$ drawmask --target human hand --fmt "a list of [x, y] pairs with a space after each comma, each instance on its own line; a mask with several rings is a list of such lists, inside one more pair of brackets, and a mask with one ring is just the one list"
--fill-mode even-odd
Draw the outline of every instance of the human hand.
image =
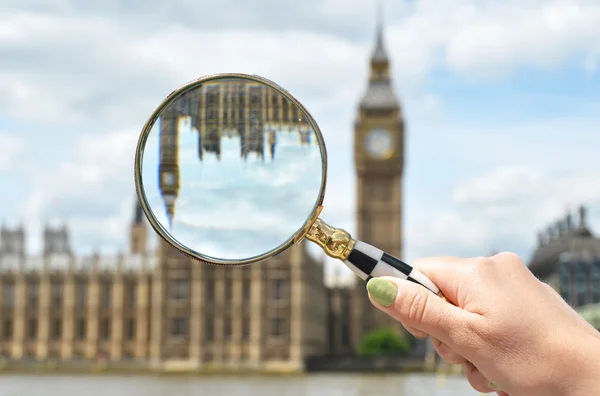
[[400, 322], [415, 337], [423, 339], [430, 335], [438, 354], [449, 364], [462, 364], [467, 378], [473, 388], [481, 392], [496, 392], [500, 395], [522, 396], [572, 396], [600, 394], [600, 333], [579, 316], [551, 287], [535, 278], [519, 257], [511, 253], [502, 253], [492, 257], [466, 259], [450, 257], [430, 258], [418, 260], [412, 264], [431, 279], [453, 305], [445, 301], [418, 284], [394, 277], [372, 278], [367, 285], [370, 300], [375, 306]]

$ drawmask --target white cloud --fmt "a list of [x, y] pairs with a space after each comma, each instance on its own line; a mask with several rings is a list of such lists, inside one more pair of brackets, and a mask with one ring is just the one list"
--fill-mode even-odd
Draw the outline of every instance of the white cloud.
[[0, 172], [10, 171], [15, 165], [13, 162], [20, 156], [24, 149], [24, 144], [23, 140], [13, 134], [8, 134], [0, 133]]
[[526, 261], [534, 248], [536, 234], [566, 215], [568, 211], [574, 213], [579, 205], [584, 204], [590, 208], [590, 218], [588, 224], [600, 227], [600, 171], [575, 171], [559, 173], [528, 168], [498, 167], [490, 172], [475, 178], [458, 183], [453, 190], [452, 199], [445, 208], [429, 212], [428, 216], [417, 221], [408, 230], [410, 253], [411, 258], [434, 255], [447, 255], [476, 256], [490, 254], [493, 249], [517, 251]]
[[[60, 1], [51, 2], [8, 0], [0, 31], [0, 117], [21, 121], [38, 134], [51, 135], [56, 146], [64, 147], [73, 155], [54, 158], [54, 162], [39, 162], [32, 172], [34, 192], [22, 205], [21, 212], [33, 225], [39, 218], [68, 217], [77, 245], [123, 246], [132, 205], [133, 189], [133, 155], [138, 132], [157, 104], [178, 85], [204, 74], [225, 71], [258, 73], [279, 83], [303, 101], [323, 128], [330, 154], [330, 174], [323, 218], [334, 225], [354, 231], [354, 178], [351, 149], [353, 119], [359, 95], [365, 87], [368, 57], [373, 42], [374, 2], [361, 0], [348, 7], [338, 0], [275, 5], [264, 2], [166, 2], [131, 2], [129, 9], [119, 2]], [[449, 172], [454, 164], [471, 162], [483, 173], [501, 165], [514, 165], [522, 168], [499, 170], [481, 181], [459, 182], [467, 175], [456, 171], [457, 180], [447, 181], [443, 175], [420, 184], [457, 184], [454, 203], [451, 194], [431, 196], [415, 189], [406, 192], [417, 203], [405, 208], [407, 258], [446, 252], [480, 254], [483, 245], [510, 240], [505, 235], [514, 227], [514, 240], [530, 241], [532, 230], [562, 209], [562, 203], [549, 200], [546, 188], [568, 201], [593, 200], [597, 193], [581, 178], [569, 192], [568, 179], [557, 179], [551, 171], [567, 163], [574, 170], [597, 165], [595, 150], [600, 139], [591, 134], [600, 124], [597, 119], [545, 120], [535, 125], [457, 125], [450, 115], [432, 126], [423, 121], [440, 116], [446, 99], [427, 92], [427, 79], [433, 69], [442, 65], [466, 74], [500, 78], [520, 67], [554, 68], [570, 57], [583, 54], [589, 71], [595, 68], [600, 22], [598, 2], [578, 0], [560, 1], [525, 0], [487, 1], [463, 0], [423, 0], [386, 5], [386, 42], [393, 61], [394, 80], [408, 117], [408, 145], [413, 145], [408, 157], [408, 173], [413, 174], [424, 161], [412, 153], [426, 151], [432, 164], [439, 153], [447, 154], [443, 168]], [[36, 141], [30, 132], [24, 144], [0, 142], [1, 152], [12, 146], [11, 155], [0, 155], [0, 169], [10, 171], [8, 158]], [[531, 217], [524, 202], [534, 199], [549, 202], [534, 208], [536, 215]], [[523, 203], [509, 208], [492, 202], [502, 197]], [[521, 180], [527, 180], [527, 189], [520, 188]], [[70, 134], [61, 129], [69, 123]]]
[[[347, 108], [354, 105], [363, 86], [367, 60], [373, 38], [374, 9], [371, 2], [361, 1], [344, 14], [349, 28], [339, 28], [339, 3], [331, 0], [314, 7], [310, 18], [299, 10], [295, 13], [288, 9], [285, 24], [277, 24], [261, 19], [256, 4], [236, 4], [236, 18], [223, 5], [186, 3], [154, 8], [144, 4], [142, 8], [74, 2], [42, 8], [43, 12], [33, 3], [5, 16], [0, 33], [0, 54], [4, 60], [0, 82], [0, 109], [5, 116], [64, 123], [84, 122], [91, 119], [117, 123], [140, 123], [154, 105], [176, 86], [204, 74], [225, 71], [238, 71], [262, 74], [282, 84], [315, 109], [340, 97]], [[600, 5], [581, 0], [479, 2], [472, 0], [422, 0], [402, 5], [389, 5], [386, 40], [392, 56], [396, 83], [404, 97], [409, 99], [427, 97], [421, 86], [431, 69], [442, 61], [452, 68], [473, 75], [505, 74], [520, 66], [551, 67], [574, 55], [592, 53], [599, 49], [595, 39], [600, 33]], [[213, 14], [208, 23], [222, 27], [211, 29], [186, 22], [191, 15], [202, 15]], [[151, 29], [137, 20], [157, 18], [160, 13], [164, 21]], [[324, 20], [318, 30], [307, 21]], [[251, 23], [235, 23], [237, 18], [245, 15]]]
[[550, 1], [529, 1], [483, 2], [477, 8], [472, 1], [462, 1], [462, 7], [471, 7], [471, 12], [464, 13], [460, 27], [456, 27], [449, 38], [446, 49], [446, 58], [450, 66], [467, 73], [485, 76], [510, 73], [516, 68], [523, 66], [549, 68], [557, 67], [573, 54], [586, 53], [597, 46], [597, 38], [600, 33], [600, 5], [594, 2], [567, 0], [554, 0]]
[[30, 247], [36, 251], [40, 249], [39, 230], [43, 223], [65, 220], [72, 231], [74, 245], [81, 249], [122, 247], [126, 244], [124, 240], [134, 200], [133, 173], [134, 155], [138, 132], [125, 130], [112, 132], [101, 135], [91, 135], [81, 134], [72, 144], [72, 149], [75, 155], [72, 159], [59, 160], [53, 164], [39, 164], [32, 175], [33, 193], [22, 202], [19, 211], [29, 230], [32, 240]]

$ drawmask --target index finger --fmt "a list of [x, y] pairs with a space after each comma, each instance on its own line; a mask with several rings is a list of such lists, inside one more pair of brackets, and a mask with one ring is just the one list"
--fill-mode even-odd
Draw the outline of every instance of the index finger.
[[460, 279], [466, 274], [467, 265], [470, 263], [471, 259], [462, 258], [451, 256], [441, 256], [437, 257], [429, 257], [417, 259], [410, 264], [429, 278], [440, 290], [445, 297], [452, 301], [456, 302], [458, 295], [458, 287]]

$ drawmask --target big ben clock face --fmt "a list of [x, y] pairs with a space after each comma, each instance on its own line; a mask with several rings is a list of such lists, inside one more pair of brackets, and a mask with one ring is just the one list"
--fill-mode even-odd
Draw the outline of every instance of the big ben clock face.
[[175, 178], [174, 174], [170, 172], [167, 172], [163, 174], [163, 182], [168, 186], [173, 186], [175, 183]]
[[365, 147], [368, 154], [375, 159], [386, 159], [392, 156], [394, 149], [394, 140], [392, 134], [388, 130], [381, 128], [375, 128], [367, 133], [365, 140]]

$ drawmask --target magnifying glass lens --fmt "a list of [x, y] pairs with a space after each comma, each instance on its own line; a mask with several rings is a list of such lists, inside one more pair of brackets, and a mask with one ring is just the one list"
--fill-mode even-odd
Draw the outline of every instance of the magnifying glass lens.
[[301, 230], [320, 203], [325, 180], [324, 147], [304, 110], [282, 90], [256, 79], [236, 77], [222, 77], [200, 82], [171, 98], [159, 109], [143, 143], [141, 188], [149, 211], [160, 229], [160, 233], [192, 255], [227, 263], [246, 262], [273, 254], [293, 242], [294, 236]]

